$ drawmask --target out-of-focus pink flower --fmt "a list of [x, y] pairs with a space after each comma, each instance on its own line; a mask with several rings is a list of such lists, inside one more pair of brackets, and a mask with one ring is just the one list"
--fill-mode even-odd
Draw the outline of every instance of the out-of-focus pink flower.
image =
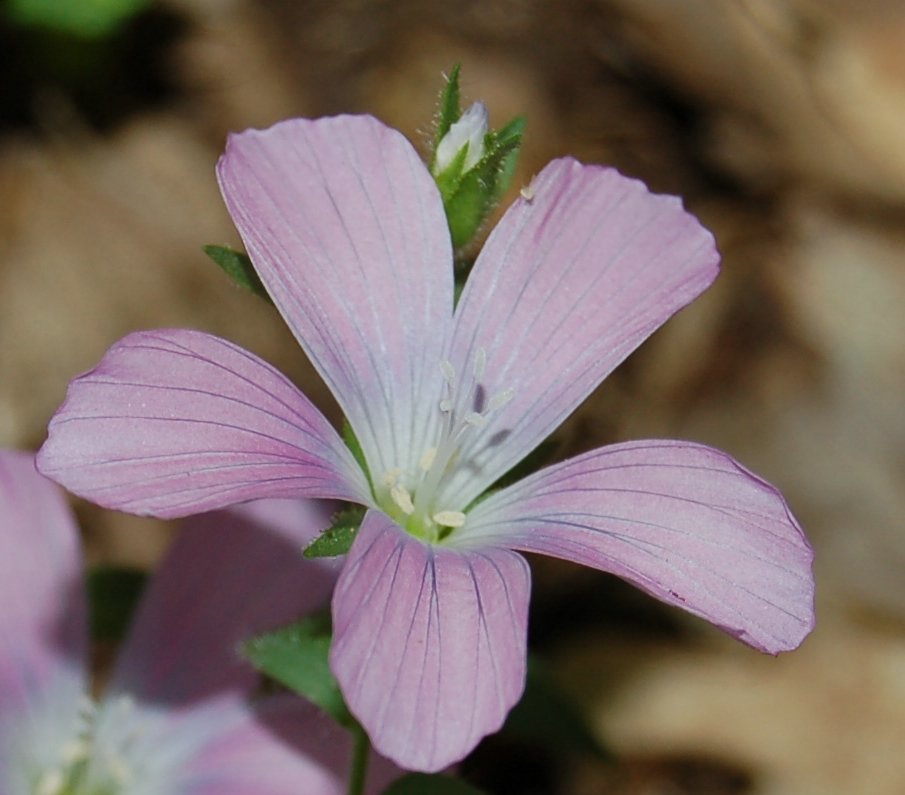
[[[5, 795], [75, 795], [81, 793], [195, 795], [330, 795], [344, 793], [350, 746], [344, 733], [327, 717], [296, 696], [280, 695], [249, 702], [258, 677], [238, 655], [237, 645], [252, 634], [284, 624], [325, 603], [335, 578], [331, 571], [300, 560], [299, 545], [308, 541], [329, 521], [325, 509], [309, 501], [270, 501], [201, 516], [188, 522], [159, 571], [150, 582], [104, 695], [96, 702], [89, 697], [86, 610], [79, 539], [72, 515], [56, 487], [36, 472], [32, 455], [0, 451], [0, 791]], [[376, 779], [386, 778], [386, 764], [377, 764]]]
[[365, 472], [318, 410], [288, 380], [258, 358], [224, 340], [193, 331], [167, 330], [130, 335], [113, 346], [96, 368], [73, 382], [39, 458], [43, 473], [105, 506], [168, 518], [266, 495], [321, 497], [355, 501], [369, 508], [334, 591], [332, 665], [350, 707], [380, 751], [406, 767], [434, 771], [462, 757], [486, 734], [497, 729], [524, 688], [529, 569], [518, 549], [561, 557], [619, 575], [660, 599], [706, 619], [758, 649], [774, 654], [797, 646], [813, 625], [812, 550], [779, 493], [722, 452], [683, 441], [645, 441], [604, 447], [555, 465], [479, 500], [494, 482], [540, 443], [641, 341], [709, 286], [719, 269], [713, 238], [673, 197], [658, 196], [613, 170], [561, 158], [545, 167], [490, 234], [455, 308], [451, 243], [442, 202], [431, 176], [404, 137], [368, 116], [289, 121], [231, 137], [217, 168], [222, 193], [252, 260], [277, 307], [345, 412], [367, 462]]

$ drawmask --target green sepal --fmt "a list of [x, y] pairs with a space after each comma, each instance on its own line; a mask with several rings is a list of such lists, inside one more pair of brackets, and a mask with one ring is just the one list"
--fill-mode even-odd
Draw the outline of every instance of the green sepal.
[[131, 623], [131, 619], [147, 580], [147, 574], [141, 570], [125, 567], [115, 567], [105, 566], [92, 569], [87, 576], [87, 588], [90, 632], [91, 638], [96, 641], [110, 641], [117, 642], [123, 639]]
[[254, 293], [268, 302], [272, 302], [263, 284], [258, 276], [250, 259], [246, 254], [227, 247], [215, 245], [205, 245], [202, 250], [238, 285]]
[[438, 180], [454, 247], [459, 250], [471, 241], [510, 184], [516, 164], [525, 120], [518, 117], [505, 126], [502, 131], [488, 133], [485, 140], [485, 155], [472, 169], [461, 174], [466, 148], [461, 151], [442, 179]]
[[499, 736], [543, 748], [584, 755], [600, 761], [612, 761], [613, 755], [596, 737], [581, 709], [552, 679], [541, 664], [532, 657], [528, 665], [525, 691], [521, 699], [509, 714]]
[[446, 83], [440, 95], [434, 142], [434, 151], [451, 127], [461, 116], [459, 77], [461, 65], [457, 63], [451, 70]]
[[331, 526], [326, 529], [304, 549], [303, 555], [307, 558], [335, 557], [346, 554], [349, 550], [364, 517], [365, 507], [350, 505], [340, 510], [332, 517]]
[[505, 149], [506, 153], [502, 156], [497, 174], [495, 201], [498, 201], [511, 185], [517, 163], [519, 151], [526, 124], [526, 117], [519, 116], [514, 118], [502, 128], [494, 133], [495, 139], [493, 146], [499, 149]]
[[330, 670], [328, 657], [331, 640], [330, 617], [326, 614], [310, 617], [276, 631], [260, 635], [244, 643], [241, 648], [242, 654], [260, 671], [291, 690], [301, 695], [329, 714], [341, 725], [352, 729], [357, 725], [347, 708], [337, 683]]
[[370, 483], [370, 475], [366, 459], [363, 450], [357, 437], [350, 423], [344, 417], [341, 431], [343, 439], [356, 461], [362, 469]]
[[439, 774], [412, 773], [397, 780], [384, 791], [382, 795], [485, 795], [485, 793], [462, 780]]

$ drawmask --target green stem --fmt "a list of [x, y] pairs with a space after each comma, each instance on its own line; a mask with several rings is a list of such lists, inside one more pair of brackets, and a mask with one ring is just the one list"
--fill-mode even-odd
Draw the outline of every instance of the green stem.
[[347, 793], [349, 795], [363, 795], [367, 769], [369, 759], [370, 743], [368, 736], [361, 726], [357, 726], [352, 732], [353, 738], [353, 745]]

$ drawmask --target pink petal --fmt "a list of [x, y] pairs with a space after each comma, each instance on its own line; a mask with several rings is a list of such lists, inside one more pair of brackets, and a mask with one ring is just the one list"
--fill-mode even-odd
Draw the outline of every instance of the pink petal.
[[0, 792], [15, 792], [12, 782], [30, 764], [36, 766], [52, 760], [72, 726], [79, 700], [86, 690], [87, 624], [79, 537], [73, 516], [58, 489], [35, 471], [33, 455], [0, 450]]
[[812, 549], [779, 492], [720, 451], [694, 444], [674, 441], [644, 441], [604, 447], [543, 470], [479, 503], [468, 517], [467, 532], [459, 531], [464, 543], [488, 543], [555, 556], [614, 573], [661, 600], [699, 615], [755, 648], [773, 654], [797, 647], [814, 625]]
[[413, 148], [401, 134], [368, 117], [345, 116], [315, 120], [293, 119], [264, 130], [232, 135], [217, 170], [225, 202], [264, 284], [303, 348], [335, 395], [355, 431], [375, 477], [388, 470], [413, 468], [428, 445], [442, 383], [440, 365], [450, 324], [453, 291], [451, 242], [438, 190]]
[[327, 604], [337, 573], [336, 564], [307, 561], [301, 555], [302, 548], [329, 524], [330, 506], [322, 501], [297, 500], [269, 500], [190, 518], [150, 583], [123, 648], [110, 690], [145, 699], [163, 700], [178, 706], [228, 689], [251, 691], [259, 681], [252, 667], [239, 656], [240, 642], [264, 631], [277, 628]]
[[0, 701], [4, 712], [24, 705], [57, 677], [84, 679], [83, 670], [86, 658], [86, 613], [79, 537], [72, 513], [58, 489], [35, 471], [33, 455], [0, 450], [0, 618]]
[[[232, 720], [223, 720], [223, 728], [193, 755], [173, 789], [174, 795], [340, 795], [346, 791], [351, 750], [350, 735], [312, 705], [294, 696], [282, 695], [267, 700], [253, 711], [247, 710]], [[379, 793], [400, 772], [380, 757], [370, 759], [367, 793]]]
[[369, 512], [353, 545], [333, 597], [334, 635], [330, 662], [350, 709], [369, 733], [376, 750], [406, 769], [437, 771], [465, 757], [484, 735], [496, 731], [524, 690], [527, 612], [531, 576], [524, 558], [505, 549], [485, 549], [463, 552], [425, 544], [410, 536], [380, 512]]
[[[551, 162], [532, 182], [533, 198], [517, 200], [490, 236], [479, 257], [458, 306], [450, 359], [457, 373], [470, 374], [482, 348], [486, 355], [485, 374], [480, 380], [484, 404], [511, 389], [512, 400], [491, 415], [485, 430], [464, 443], [460, 458], [481, 467], [477, 472], [462, 467], [446, 488], [459, 504], [468, 502], [548, 436], [613, 369], [667, 319], [706, 289], [717, 275], [719, 258], [711, 235], [682, 206], [679, 198], [650, 194], [642, 183], [622, 176], [613, 170], [562, 159]], [[457, 404], [460, 414], [475, 409], [469, 389], [460, 391]]]
[[255, 498], [308, 496], [360, 500], [369, 493], [364, 478], [345, 446], [320, 412], [280, 373], [242, 348], [210, 335], [183, 329], [133, 333], [112, 346], [96, 368], [71, 382], [67, 398], [50, 423], [48, 439], [37, 456], [41, 472], [104, 507], [168, 518], [187, 515]]

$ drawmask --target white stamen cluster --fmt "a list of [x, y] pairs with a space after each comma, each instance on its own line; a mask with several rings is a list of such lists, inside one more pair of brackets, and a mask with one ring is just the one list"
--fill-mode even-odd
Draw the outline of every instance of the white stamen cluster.
[[121, 696], [106, 708], [116, 713], [110, 716], [118, 731], [117, 749], [104, 748], [97, 741], [98, 711], [94, 702], [86, 696], [80, 705], [75, 736], [60, 749], [60, 764], [40, 775], [34, 789], [35, 795], [78, 795], [82, 793], [118, 793], [126, 790], [134, 780], [134, 772], [127, 758], [128, 749], [138, 738], [140, 730], [128, 727], [135, 706], [130, 696]]
[[[403, 473], [398, 467], [384, 473], [382, 481], [392, 504], [402, 515], [402, 523], [412, 528], [409, 518], [414, 519], [414, 525], [422, 530], [434, 528], [432, 540], [436, 540], [448, 530], [460, 528], [466, 523], [466, 516], [464, 512], [434, 505], [438, 490], [445, 476], [456, 466], [463, 442], [469, 433], [482, 429], [488, 424], [489, 416], [510, 401], [514, 391], [507, 390], [494, 394], [480, 410], [469, 410], [457, 416], [455, 409], [460, 388], [452, 362], [442, 360], [440, 367], [446, 386], [446, 393], [439, 403], [439, 409], [444, 416], [438, 443], [424, 451], [419, 461], [420, 472], [414, 474], [412, 491], [402, 481]], [[478, 408], [480, 384], [486, 370], [487, 358], [485, 349], [479, 348], [474, 356], [471, 385], [464, 405]]]

